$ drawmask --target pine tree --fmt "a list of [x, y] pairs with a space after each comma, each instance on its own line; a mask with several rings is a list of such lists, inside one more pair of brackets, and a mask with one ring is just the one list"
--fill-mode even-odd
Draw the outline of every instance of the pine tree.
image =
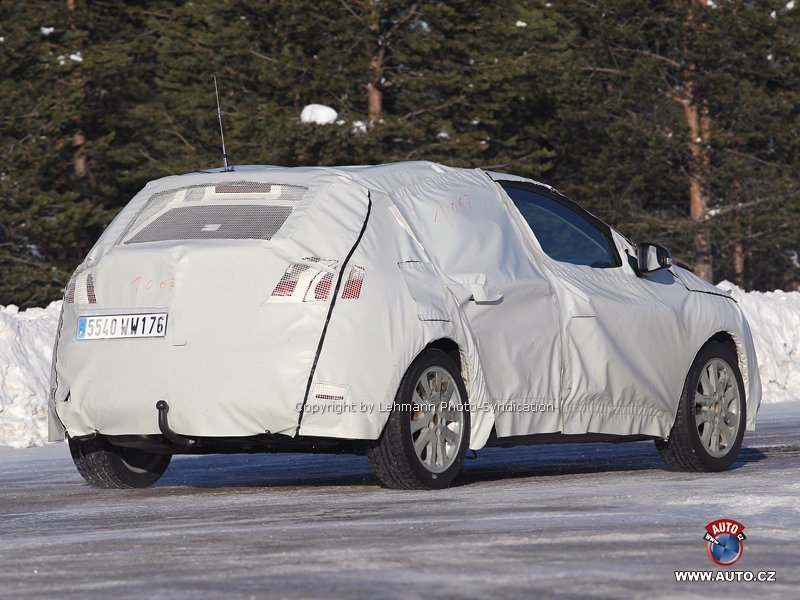
[[[579, 174], [568, 186], [589, 194], [603, 194], [618, 223], [636, 216], [640, 223], [632, 229], [637, 237], [650, 236], [672, 240], [678, 257], [709, 281], [715, 274], [734, 276], [735, 254], [748, 255], [750, 266], [738, 278], [749, 287], [773, 286], [776, 280], [754, 265], [775, 265], [776, 247], [767, 250], [759, 244], [763, 238], [777, 241], [772, 232], [785, 230], [781, 249], [796, 247], [800, 231], [790, 219], [798, 204], [786, 184], [794, 178], [787, 173], [797, 168], [797, 15], [784, 13], [776, 19], [769, 15], [781, 3], [729, 1], [713, 3], [685, 0], [647, 4], [623, 0], [561, 7], [559, 14], [581, 33], [575, 50], [584, 60], [577, 70], [586, 76], [575, 88], [584, 90], [578, 106], [561, 111], [565, 121], [562, 130], [578, 129], [590, 146], [567, 143], [558, 152]], [[791, 278], [792, 264], [779, 258], [777, 269]]]
[[[664, 0], [648, 3], [620, 0], [575, 3], [514, 0], [499, 7], [479, 1], [299, 0], [196, 0], [178, 3], [156, 0], [104, 3], [63, 0], [0, 6], [0, 90], [7, 108], [0, 122], [0, 302], [33, 306], [58, 297], [72, 271], [116, 212], [151, 178], [222, 165], [212, 76], [218, 76], [230, 162], [292, 165], [357, 164], [422, 159], [515, 172], [551, 182], [640, 240], [669, 241], [677, 257], [707, 277], [727, 277], [753, 288], [792, 287], [800, 277], [792, 257], [800, 245], [800, 206], [795, 193], [800, 175], [800, 11], [776, 0]], [[328, 104], [339, 112], [336, 125], [301, 124], [299, 112], [308, 103]]]
[[94, 206], [90, 198], [98, 183], [87, 155], [87, 128], [91, 127], [87, 102], [86, 64], [87, 27], [80, 21], [86, 16], [72, 3], [42, 3], [3, 7], [1, 16], [3, 41], [0, 45], [0, 67], [6, 75], [0, 82], [0, 91], [6, 107], [2, 122], [3, 172], [0, 177], [0, 292], [3, 298], [25, 305], [44, 303], [57, 297], [69, 270], [80, 260], [107, 219], [101, 206]]

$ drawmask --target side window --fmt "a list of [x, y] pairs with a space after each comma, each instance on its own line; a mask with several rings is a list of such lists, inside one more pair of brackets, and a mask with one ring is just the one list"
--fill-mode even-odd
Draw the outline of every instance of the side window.
[[618, 256], [608, 235], [600, 228], [582, 215], [561, 202], [530, 190], [505, 186], [505, 190], [529, 225], [543, 249], [551, 258], [562, 262], [599, 268], [611, 268], [619, 265]]

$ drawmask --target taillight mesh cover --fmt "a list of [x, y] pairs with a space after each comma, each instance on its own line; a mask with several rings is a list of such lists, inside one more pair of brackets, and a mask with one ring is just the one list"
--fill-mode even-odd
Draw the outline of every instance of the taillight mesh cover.
[[327, 300], [330, 295], [333, 278], [333, 273], [326, 273], [318, 282], [315, 287], [314, 300]]
[[300, 276], [308, 267], [306, 265], [291, 263], [280, 280], [272, 292], [272, 297], [282, 297], [291, 296], [294, 292]]
[[325, 301], [330, 299], [335, 274], [330, 270], [336, 268], [338, 261], [334, 260], [323, 260], [316, 257], [304, 257], [301, 262], [289, 264], [283, 275], [274, 288], [267, 302], [304, 302]]
[[94, 278], [92, 274], [88, 274], [86, 278], [86, 292], [88, 303], [93, 304], [97, 303], [94, 284]]
[[68, 283], [65, 293], [64, 300], [67, 304], [97, 304], [97, 299], [95, 285], [95, 279], [93, 273], [85, 267], [79, 267], [72, 276]]
[[74, 279], [71, 279], [68, 284], [67, 289], [65, 295], [65, 302], [69, 304], [74, 303], [75, 299], [75, 283]]
[[343, 288], [341, 296], [342, 299], [359, 299], [361, 292], [365, 274], [365, 269], [363, 267], [355, 265], [350, 268], [347, 280]]

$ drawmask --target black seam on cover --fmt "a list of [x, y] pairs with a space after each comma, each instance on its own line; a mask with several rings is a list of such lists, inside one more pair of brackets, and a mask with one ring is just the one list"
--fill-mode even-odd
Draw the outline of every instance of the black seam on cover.
[[299, 435], [300, 430], [313, 379], [321, 353], [332, 314], [338, 295], [342, 280], [348, 264], [351, 258], [358, 246], [365, 232], [371, 212], [372, 203], [370, 195], [368, 191], [368, 203], [367, 210], [363, 225], [357, 238], [342, 264], [327, 315], [318, 344], [314, 360], [310, 372], [303, 401], [300, 410], [295, 435]]

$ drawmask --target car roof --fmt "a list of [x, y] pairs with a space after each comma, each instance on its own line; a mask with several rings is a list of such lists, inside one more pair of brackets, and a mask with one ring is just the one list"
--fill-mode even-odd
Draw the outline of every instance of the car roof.
[[[476, 169], [456, 168], [429, 161], [406, 161], [400, 162], [372, 165], [326, 166], [308, 167], [289, 167], [269, 165], [238, 165], [226, 172], [224, 168], [216, 168], [157, 179], [147, 184], [159, 187], [163, 184], [184, 186], [208, 181], [208, 174], [226, 173], [226, 180], [233, 174], [240, 174], [244, 177], [255, 174], [263, 175], [290, 176], [294, 179], [299, 176], [307, 180], [309, 184], [319, 179], [327, 179], [336, 174], [357, 182], [368, 188], [388, 192], [404, 187], [417, 185], [423, 181], [445, 174], [461, 171], [471, 171]], [[550, 188], [548, 185], [526, 178], [514, 175], [478, 169], [493, 180], [520, 181], [535, 183]]]

